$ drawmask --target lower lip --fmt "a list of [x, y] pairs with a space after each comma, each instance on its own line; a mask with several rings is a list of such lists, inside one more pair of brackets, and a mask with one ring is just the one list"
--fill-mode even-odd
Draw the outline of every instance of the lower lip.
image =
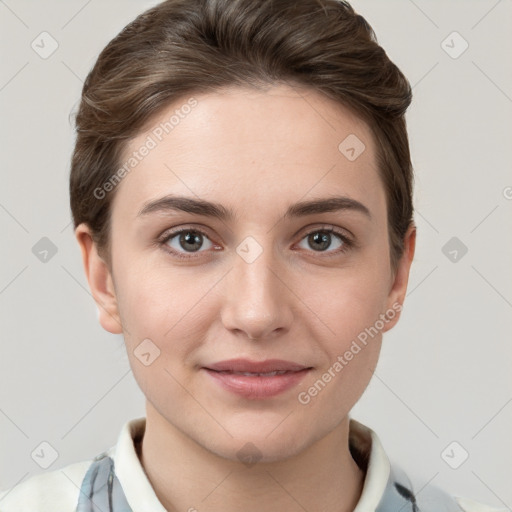
[[304, 369], [300, 371], [286, 373], [273, 376], [248, 376], [239, 374], [218, 372], [205, 368], [203, 368], [211, 377], [225, 389], [248, 399], [263, 399], [275, 396], [297, 385], [311, 369]]

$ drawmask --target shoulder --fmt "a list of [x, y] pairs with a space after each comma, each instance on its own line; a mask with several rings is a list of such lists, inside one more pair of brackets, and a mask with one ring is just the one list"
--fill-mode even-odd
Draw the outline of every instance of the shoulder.
[[504, 508], [497, 508], [486, 505], [475, 501], [468, 498], [458, 497], [454, 497], [460, 508], [465, 512], [508, 512], [508, 509]]
[[81, 483], [93, 460], [92, 459], [71, 464], [60, 469], [55, 470], [35, 475], [9, 489], [0, 490], [0, 512], [74, 512], [77, 506]]
[[424, 512], [510, 512], [505, 508], [497, 508], [481, 503], [469, 498], [457, 496], [434, 484], [428, 484], [420, 489], [416, 489], [412, 486], [411, 481], [403, 470], [397, 465], [390, 466], [390, 474], [383, 504], [384, 506], [376, 510], [382, 512], [389, 510], [399, 510], [396, 505], [400, 505], [400, 510], [415, 512], [419, 511]]
[[476, 501], [472, 499], [455, 495], [447, 492], [443, 489], [434, 485], [428, 485], [416, 493], [416, 504], [419, 510], [423, 512], [508, 512], [508, 509], [493, 507]]
[[350, 417], [349, 444], [352, 455], [356, 462], [366, 473], [362, 495], [355, 511], [360, 512], [374, 511], [379, 512], [397, 511], [408, 512], [511, 512], [506, 508], [497, 508], [449, 492], [430, 482], [420, 488], [413, 485], [409, 476], [400, 465], [388, 457], [376, 432]]

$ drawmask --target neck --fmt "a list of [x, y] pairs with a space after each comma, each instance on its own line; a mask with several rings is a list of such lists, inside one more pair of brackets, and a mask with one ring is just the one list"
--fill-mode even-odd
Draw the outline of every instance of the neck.
[[224, 458], [202, 447], [173, 426], [148, 405], [146, 419], [146, 429], [142, 443], [138, 452], [141, 463], [158, 498], [168, 512], [187, 511], [232, 512], [242, 510], [249, 512], [276, 510], [284, 512], [297, 512], [307, 510], [320, 510], [324, 512], [346, 512], [353, 511], [361, 495], [364, 479], [364, 472], [353, 459], [349, 449], [349, 417], [345, 418], [333, 431], [298, 454], [285, 460], [269, 463], [258, 463], [251, 466]]

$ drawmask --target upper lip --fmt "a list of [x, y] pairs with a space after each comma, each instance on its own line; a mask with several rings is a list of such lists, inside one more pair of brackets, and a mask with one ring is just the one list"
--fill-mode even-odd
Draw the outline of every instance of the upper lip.
[[308, 368], [310, 368], [295, 362], [277, 359], [270, 359], [262, 361], [254, 361], [239, 358], [221, 361], [204, 367], [216, 371], [246, 372], [251, 373], [265, 373], [277, 371], [299, 371]]

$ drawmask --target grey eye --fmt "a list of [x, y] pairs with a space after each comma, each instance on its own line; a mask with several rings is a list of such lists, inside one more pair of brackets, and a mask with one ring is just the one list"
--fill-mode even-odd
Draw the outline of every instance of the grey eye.
[[210, 245], [210, 247], [206, 247], [207, 249], [212, 246], [212, 242], [208, 239], [206, 235], [198, 231], [187, 229], [178, 232], [171, 235], [166, 242], [172, 249], [178, 252], [198, 252], [202, 247], [206, 240]]

